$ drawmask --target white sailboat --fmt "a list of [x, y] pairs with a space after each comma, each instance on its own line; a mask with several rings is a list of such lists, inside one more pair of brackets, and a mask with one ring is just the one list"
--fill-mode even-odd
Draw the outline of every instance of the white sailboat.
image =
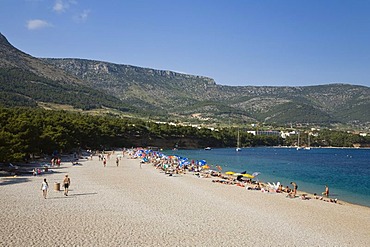
[[240, 148], [240, 132], [238, 128], [237, 144], [236, 151], [238, 152], [243, 150]]
[[309, 150], [311, 149], [310, 144], [310, 134], [308, 134], [308, 145], [304, 147], [303, 148], [300, 144], [300, 132], [298, 132], [297, 148], [295, 149], [300, 150]]
[[297, 146], [298, 147], [295, 149], [300, 150], [303, 148], [300, 146], [300, 132], [298, 132]]
[[308, 146], [307, 146], [303, 149], [307, 150], [311, 150], [310, 143], [310, 133], [308, 133]]

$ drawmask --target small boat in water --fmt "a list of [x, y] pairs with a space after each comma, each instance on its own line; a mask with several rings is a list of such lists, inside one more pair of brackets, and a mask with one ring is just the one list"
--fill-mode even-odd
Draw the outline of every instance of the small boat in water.
[[205, 150], [211, 150], [211, 147], [206, 147]]

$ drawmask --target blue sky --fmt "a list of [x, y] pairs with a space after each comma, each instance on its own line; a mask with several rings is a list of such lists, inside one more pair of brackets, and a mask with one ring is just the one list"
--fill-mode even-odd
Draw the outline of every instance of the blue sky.
[[283, 86], [302, 86], [335, 83], [345, 83], [370, 86], [370, 1], [312, 0], [308, 1], [286, 0], [158, 0], [14, 0], [0, 0], [0, 31], [17, 48], [35, 57], [82, 58], [91, 59], [205, 76], [215, 79], [217, 84], [226, 85]]

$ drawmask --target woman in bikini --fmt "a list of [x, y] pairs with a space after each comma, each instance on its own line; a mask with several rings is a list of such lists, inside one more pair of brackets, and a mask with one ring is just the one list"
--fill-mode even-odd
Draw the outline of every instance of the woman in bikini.
[[44, 198], [46, 199], [48, 187], [48, 182], [47, 184], [46, 177], [42, 183], [41, 188], [43, 195]]

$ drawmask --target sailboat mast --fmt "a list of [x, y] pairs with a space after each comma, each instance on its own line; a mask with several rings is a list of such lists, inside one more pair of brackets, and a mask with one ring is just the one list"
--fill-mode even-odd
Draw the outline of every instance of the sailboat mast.
[[240, 146], [240, 133], [238, 128], [237, 137], [237, 148], [241, 147]]
[[237, 137], [237, 144], [236, 151], [241, 151], [240, 144], [240, 131], [238, 128]]

